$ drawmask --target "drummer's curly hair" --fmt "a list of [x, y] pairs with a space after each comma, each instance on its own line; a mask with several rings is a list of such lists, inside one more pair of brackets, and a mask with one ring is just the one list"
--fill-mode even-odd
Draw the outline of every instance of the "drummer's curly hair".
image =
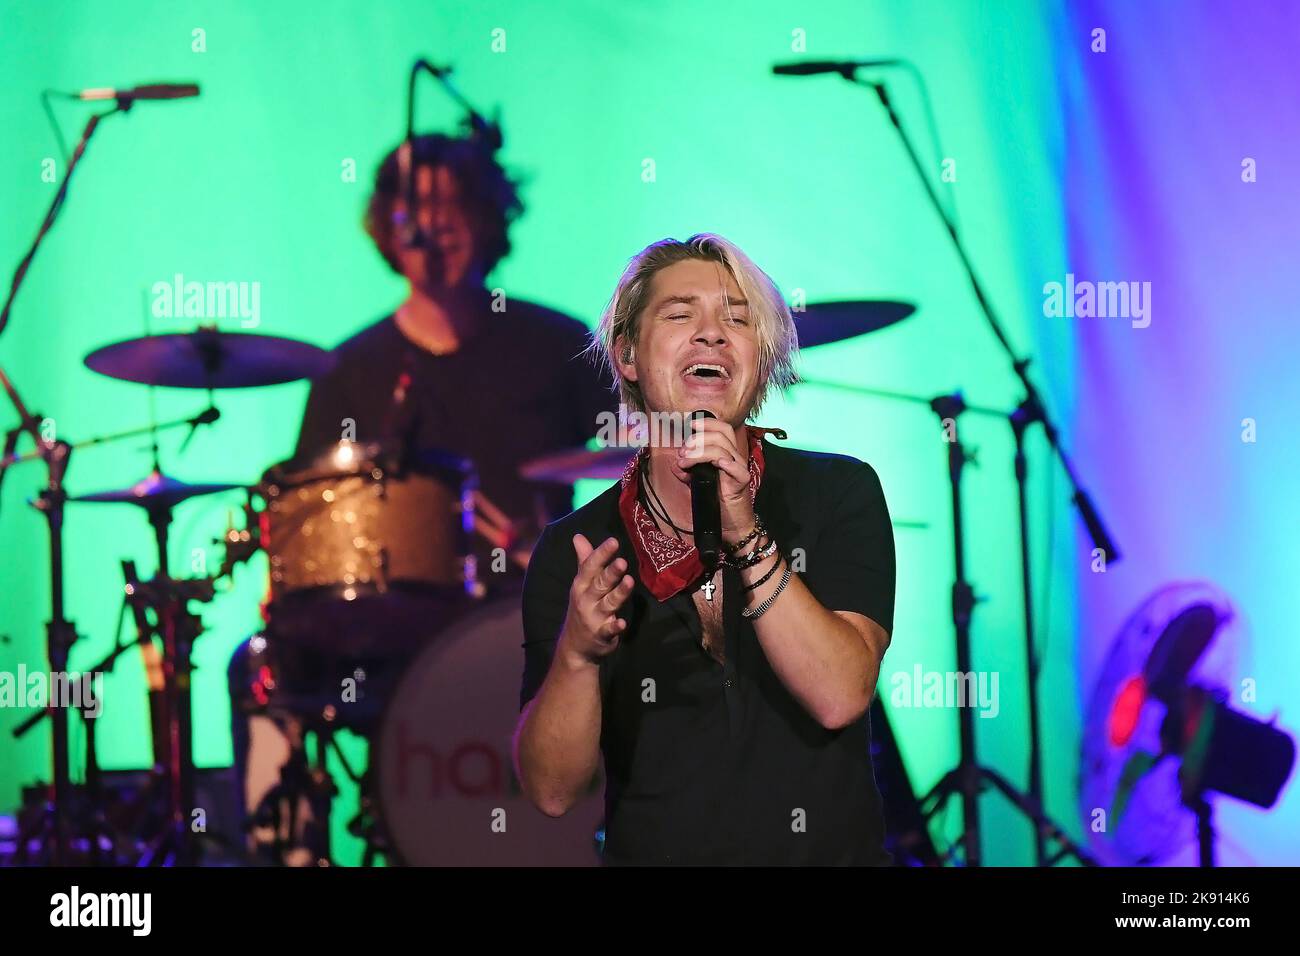
[[[507, 228], [524, 212], [518, 183], [509, 176], [488, 147], [480, 140], [470, 137], [452, 137], [441, 133], [414, 137], [414, 166], [447, 167], [459, 185], [463, 202], [476, 238], [476, 252], [483, 260], [486, 275], [511, 251]], [[386, 155], [376, 173], [374, 187], [363, 220], [365, 230], [371, 236], [384, 259], [395, 272], [402, 272], [397, 254], [399, 234], [393, 217], [395, 202], [402, 197], [399, 157], [404, 141]]]
[[632, 257], [602, 315], [587, 353], [610, 370], [622, 402], [631, 410], [647, 412], [639, 383], [627, 380], [619, 373], [617, 349], [633, 348], [639, 339], [641, 318], [649, 303], [653, 276], [663, 268], [691, 258], [721, 263], [735, 280], [749, 307], [759, 342], [758, 384], [747, 417], [751, 419], [761, 408], [772, 386], [782, 390], [799, 380], [795, 368], [798, 350], [796, 328], [790, 311], [776, 283], [737, 246], [717, 234], [699, 233], [683, 241], [667, 238], [651, 244]]

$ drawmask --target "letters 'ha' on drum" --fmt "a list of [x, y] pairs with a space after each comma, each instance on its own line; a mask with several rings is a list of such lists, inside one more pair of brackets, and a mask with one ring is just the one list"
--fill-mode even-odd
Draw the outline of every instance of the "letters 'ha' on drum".
[[579, 866], [599, 864], [595, 841], [603, 811], [603, 782], [598, 777], [577, 804], [559, 819], [545, 816], [521, 793], [512, 768], [511, 743], [518, 716], [523, 641], [520, 599], [517, 594], [491, 600], [433, 637], [409, 665], [386, 709], [372, 759], [384, 828], [400, 863], [422, 866]]
[[470, 497], [476, 482], [468, 461], [437, 451], [421, 451], [400, 464], [384, 455], [378, 446], [343, 442], [305, 467], [275, 466], [266, 473], [259, 489], [267, 504], [260, 516], [262, 544], [270, 559], [270, 616], [285, 639], [306, 643], [319, 650], [350, 655], [409, 651], [409, 635], [427, 635], [430, 621], [478, 592], [470, 543], [473, 511]]

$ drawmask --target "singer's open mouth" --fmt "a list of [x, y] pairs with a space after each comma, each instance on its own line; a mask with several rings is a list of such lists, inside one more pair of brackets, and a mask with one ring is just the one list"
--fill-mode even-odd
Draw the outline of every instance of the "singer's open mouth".
[[730, 371], [722, 364], [697, 362], [686, 367], [682, 373], [684, 377], [697, 379], [730, 381], [731, 376]]

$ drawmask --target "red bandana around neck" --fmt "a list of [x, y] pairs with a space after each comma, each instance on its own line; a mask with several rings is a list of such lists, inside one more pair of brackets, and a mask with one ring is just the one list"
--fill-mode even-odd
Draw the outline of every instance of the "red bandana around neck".
[[[619, 511], [636, 554], [640, 580], [660, 602], [666, 601], [700, 579], [705, 571], [701, 557], [694, 545], [662, 531], [641, 503], [641, 465], [649, 449], [643, 446], [628, 465], [621, 479]], [[786, 436], [782, 430], [748, 426], [750, 496], [753, 501], [760, 486], [765, 465], [761, 439], [764, 433], [773, 433], [782, 438]]]

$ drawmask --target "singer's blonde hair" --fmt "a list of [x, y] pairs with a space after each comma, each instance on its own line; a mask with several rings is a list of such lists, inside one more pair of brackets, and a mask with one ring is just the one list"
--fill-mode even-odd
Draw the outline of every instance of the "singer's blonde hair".
[[748, 420], [758, 413], [773, 386], [781, 390], [797, 382], [795, 367], [798, 350], [796, 329], [789, 309], [775, 282], [736, 245], [716, 234], [699, 233], [683, 241], [667, 238], [651, 244], [632, 257], [602, 315], [588, 352], [609, 369], [623, 404], [633, 411], [647, 412], [639, 383], [627, 380], [618, 371], [617, 343], [637, 343], [642, 315], [649, 302], [652, 281], [657, 271], [682, 261], [696, 259], [721, 263], [735, 281], [748, 305], [759, 344], [759, 365], [756, 391], [746, 416]]

